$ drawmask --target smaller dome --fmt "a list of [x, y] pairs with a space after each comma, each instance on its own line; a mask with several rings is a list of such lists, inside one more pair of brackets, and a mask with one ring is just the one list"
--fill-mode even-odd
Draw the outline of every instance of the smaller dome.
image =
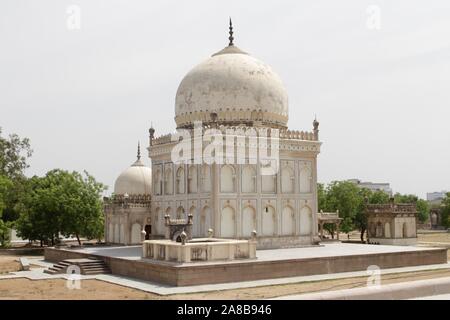
[[138, 150], [138, 157], [137, 161], [119, 175], [115, 182], [114, 189], [114, 193], [118, 195], [128, 194], [129, 195], [150, 195], [152, 182], [151, 183], [152, 176], [150, 168], [144, 165], [140, 159], [140, 153]]

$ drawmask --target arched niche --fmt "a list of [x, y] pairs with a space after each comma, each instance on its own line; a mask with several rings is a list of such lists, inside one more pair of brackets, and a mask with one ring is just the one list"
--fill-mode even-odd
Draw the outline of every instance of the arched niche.
[[221, 167], [220, 176], [220, 188], [221, 192], [226, 193], [234, 193], [235, 191], [235, 170], [233, 166], [231, 165], [224, 165]]
[[188, 170], [188, 193], [197, 193], [197, 169], [196, 165], [190, 165]]
[[283, 193], [294, 193], [294, 186], [295, 180], [294, 171], [291, 167], [287, 166], [283, 166], [282, 170], [281, 171], [281, 189]]
[[177, 194], [184, 194], [185, 192], [185, 171], [183, 167], [179, 167], [177, 170], [176, 174], [176, 178]]
[[242, 236], [245, 237], [251, 237], [252, 235], [252, 231], [257, 229], [256, 228], [256, 210], [252, 207], [248, 205], [247, 207], [246, 205], [242, 211]]
[[211, 175], [210, 166], [206, 164], [203, 164], [201, 167], [201, 191], [206, 193], [211, 191]]
[[282, 235], [288, 236], [296, 234], [295, 233], [295, 220], [294, 211], [292, 207], [290, 206], [286, 206], [283, 208], [282, 215], [282, 223], [281, 227], [282, 231]]
[[312, 188], [311, 187], [312, 177], [312, 173], [309, 167], [303, 167], [300, 171], [300, 193], [311, 193]]
[[165, 171], [164, 178], [164, 182], [165, 194], [170, 195], [174, 194], [173, 193], [173, 172], [171, 166], [166, 166]]
[[134, 223], [131, 227], [131, 243], [134, 244], [138, 244], [142, 242], [141, 239], [142, 235], [141, 237], [142, 228], [140, 224], [138, 223]]
[[235, 227], [235, 212], [233, 208], [229, 206], [227, 206], [222, 209], [221, 214], [221, 237], [228, 238], [233, 238], [236, 236]]
[[262, 235], [265, 236], [274, 236], [276, 233], [276, 212], [274, 207], [270, 205], [267, 205], [263, 207], [262, 218]]
[[310, 235], [312, 232], [312, 213], [311, 209], [307, 206], [304, 206], [300, 211], [300, 235], [304, 236], [306, 235]]
[[241, 184], [241, 188], [243, 193], [255, 193], [256, 191], [256, 169], [254, 165], [245, 165], [242, 167]]

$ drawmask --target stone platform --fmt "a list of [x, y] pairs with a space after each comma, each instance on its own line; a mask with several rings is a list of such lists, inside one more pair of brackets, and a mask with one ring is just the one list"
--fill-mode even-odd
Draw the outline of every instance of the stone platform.
[[150, 281], [162, 283], [173, 286], [182, 286], [247, 281], [346, 272], [366, 270], [368, 266], [377, 265], [382, 269], [389, 268], [418, 266], [447, 263], [447, 250], [438, 248], [391, 246], [359, 244], [346, 244], [341, 243], [299, 248], [260, 250], [256, 251], [257, 260], [249, 260], [180, 263], [165, 261], [157, 261], [141, 258], [142, 246], [124, 247], [96, 247], [80, 249], [65, 249], [45, 248], [45, 259], [52, 262], [58, 262], [66, 259], [89, 258], [101, 259], [106, 263], [114, 274]]

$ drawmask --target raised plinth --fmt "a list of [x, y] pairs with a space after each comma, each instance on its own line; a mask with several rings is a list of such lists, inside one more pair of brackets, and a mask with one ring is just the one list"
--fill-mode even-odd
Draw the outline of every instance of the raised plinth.
[[150, 240], [144, 241], [142, 256], [144, 258], [158, 260], [170, 261], [182, 263], [200, 261], [214, 261], [244, 259], [256, 259], [256, 242], [249, 240], [218, 239], [216, 238], [200, 238], [188, 242], [184, 244], [169, 240]]
[[142, 246], [124, 247], [110, 247], [86, 248], [77, 250], [45, 248], [45, 259], [49, 261], [60, 261], [65, 259], [88, 258], [101, 259], [109, 266], [113, 274], [177, 286], [247, 281], [302, 276], [367, 270], [369, 266], [377, 265], [380, 269], [414, 266], [430, 265], [447, 263], [447, 249], [419, 247], [411, 247], [337, 243], [339, 244], [326, 244], [314, 247], [267, 250], [256, 250], [257, 259], [243, 259], [229, 260], [180, 262], [142, 258]]

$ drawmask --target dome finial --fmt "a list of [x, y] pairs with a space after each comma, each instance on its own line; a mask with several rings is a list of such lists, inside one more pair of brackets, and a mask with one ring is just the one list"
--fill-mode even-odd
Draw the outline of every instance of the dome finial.
[[138, 140], [137, 158], [139, 161], [141, 157], [140, 148], [140, 143]]
[[230, 16], [229, 23], [229, 35], [230, 35], [228, 39], [229, 39], [229, 46], [233, 46], [234, 45], [233, 40], [234, 40], [233, 33], [233, 27], [231, 18]]

